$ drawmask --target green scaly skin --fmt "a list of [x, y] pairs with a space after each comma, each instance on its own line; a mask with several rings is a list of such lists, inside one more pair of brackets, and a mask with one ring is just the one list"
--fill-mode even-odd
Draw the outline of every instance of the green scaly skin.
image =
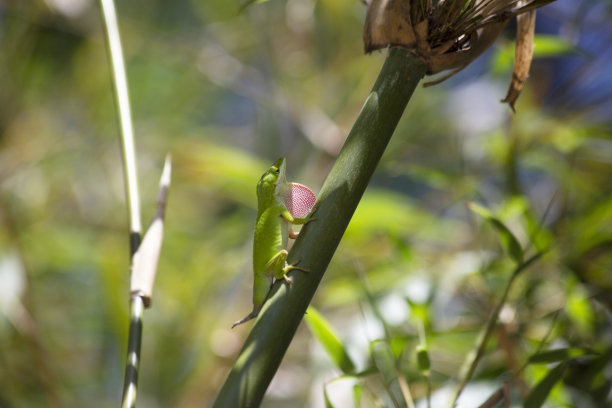
[[[250, 314], [233, 324], [231, 328], [257, 317], [275, 280], [282, 279], [290, 285], [291, 281], [287, 274], [291, 270], [307, 271], [294, 265], [288, 265], [286, 261], [288, 253], [286, 249], [290, 233], [289, 224], [297, 225], [304, 224], [309, 221], [308, 216], [301, 218], [294, 218], [283, 203], [282, 198], [290, 187], [285, 175], [286, 162], [283, 157], [274, 163], [262, 176], [257, 185], [258, 209], [254, 236], [253, 257], [254, 282], [253, 293], [253, 309]], [[291, 233], [293, 239], [296, 235]]]

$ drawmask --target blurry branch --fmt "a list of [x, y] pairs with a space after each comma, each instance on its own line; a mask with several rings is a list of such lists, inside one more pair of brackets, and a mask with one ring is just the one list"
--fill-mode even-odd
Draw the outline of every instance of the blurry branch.
[[510, 408], [510, 390], [509, 383], [506, 382], [493, 394], [482, 404], [477, 408], [491, 408], [495, 406], [500, 402], [503, 402], [503, 408]]
[[490, 316], [484, 329], [477, 340], [476, 349], [468, 354], [461, 370], [461, 381], [454, 394], [449, 401], [446, 407], [454, 407], [460, 395], [473, 375], [479, 362], [483, 355], [488, 342], [495, 328], [501, 311], [506, 301], [511, 288], [515, 280], [520, 274], [524, 270], [530, 266], [542, 256], [543, 252], [538, 252], [517, 266], [513, 272], [506, 285], [505, 291]]
[[[514, 373], [512, 378], [507, 381], [482, 404], [477, 408], [489, 408], [495, 406], [500, 400], [505, 402], [504, 408], [509, 406], [510, 385], [513, 381], [520, 380], [523, 372], [529, 364], [531, 360], [527, 359], [519, 369]], [[542, 351], [548, 342], [555, 326], [559, 315], [559, 311], [556, 311], [553, 316], [547, 332], [540, 342], [534, 353], [531, 355], [536, 355]]]
[[158, 197], [158, 209], [141, 247], [140, 242], [141, 226], [134, 139], [129, 100], [127, 81], [118, 24], [113, 0], [100, 0], [108, 47], [109, 57], [111, 62], [113, 83], [120, 124], [122, 152], [127, 200], [129, 212], [130, 236], [130, 253], [132, 269], [130, 299], [130, 315], [127, 357], [122, 402], [123, 407], [134, 407], [136, 403], [138, 372], [142, 334], [142, 321], [144, 308], [150, 306], [154, 280], [163, 234], [163, 222], [167, 193], [170, 183], [170, 160], [167, 156], [160, 184], [160, 191]]
[[[530, 363], [528, 358], [519, 369], [514, 374], [511, 379], [507, 381], [485, 401], [477, 408], [488, 408], [493, 407], [500, 401], [504, 401], [504, 408], [508, 407], [510, 403], [509, 394], [510, 396], [510, 383], [521, 378], [520, 376]], [[534, 353], [531, 355], [536, 355], [542, 351], [548, 342], [549, 339], [557, 322], [557, 318], [559, 317], [559, 311], [556, 311], [553, 316], [552, 321], [548, 327], [548, 330], [540, 342]]]
[[371, 92], [366, 101], [323, 187], [313, 213], [314, 220], [303, 228], [289, 255], [288, 262], [293, 263], [300, 260], [300, 265], [311, 273], [293, 275], [293, 286], [276, 285], [246, 341], [215, 402], [214, 407], [258, 406], [288, 347], [357, 206], [378, 163], [413, 92], [425, 72], [425, 65], [413, 57], [407, 50], [392, 49]]

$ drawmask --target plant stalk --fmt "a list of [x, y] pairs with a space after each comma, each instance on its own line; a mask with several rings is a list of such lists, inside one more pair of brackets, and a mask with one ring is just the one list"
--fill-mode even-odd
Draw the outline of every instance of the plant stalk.
[[456, 406], [458, 399], [475, 372], [478, 364], [484, 354], [486, 346], [497, 324], [498, 319], [502, 309], [506, 301], [514, 282], [521, 272], [531, 265], [541, 257], [543, 253], [538, 252], [516, 267], [506, 285], [503, 295], [490, 315], [484, 329], [481, 333], [477, 341], [477, 345], [476, 349], [469, 353], [464, 362], [461, 372], [461, 382], [452, 396], [447, 405], [448, 408], [452, 408]]
[[[130, 264], [132, 267], [134, 257], [140, 245], [142, 227], [141, 222], [134, 137], [133, 130], [126, 73], [115, 7], [113, 0], [100, 0], [100, 4], [105, 28], [108, 50], [112, 71], [114, 90], [120, 125], [120, 135], [128, 209], [130, 230]], [[142, 332], [142, 322], [144, 307], [143, 299], [138, 295], [130, 294], [130, 315], [126, 369], [122, 401], [122, 407], [127, 408], [135, 407]]]
[[[117, 18], [113, 0], [100, 0], [107, 37], [108, 50], [111, 64], [115, 98], [119, 116], [122, 152], [127, 200], [129, 211], [130, 232], [140, 234], [142, 230], [140, 212], [134, 137], [126, 73]], [[131, 254], [136, 252], [137, 248], [132, 248]], [[131, 241], [132, 247], [135, 242], [133, 237]]]
[[265, 304], [214, 403], [214, 407], [255, 407], [260, 405], [266, 390], [278, 368], [352, 216], [416, 86], [425, 74], [426, 66], [403, 49], [391, 49], [377, 80], [363, 107], [332, 169], [323, 186], [312, 216], [313, 221], [305, 225], [289, 254], [288, 261], [292, 265], [300, 260], [300, 267], [310, 272], [292, 272], [293, 285], [278, 284], [273, 288], [273, 292]]

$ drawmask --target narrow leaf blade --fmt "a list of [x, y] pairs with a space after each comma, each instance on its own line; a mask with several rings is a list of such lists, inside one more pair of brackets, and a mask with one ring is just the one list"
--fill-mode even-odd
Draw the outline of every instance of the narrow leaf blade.
[[505, 224], [496, 217], [486, 208], [478, 204], [472, 202], [468, 204], [470, 209], [475, 213], [481, 216], [491, 224], [497, 232], [500, 240], [505, 249], [513, 260], [518, 264], [522, 264], [524, 257], [523, 250], [518, 240]]
[[416, 350], [417, 356], [417, 365], [420, 371], [424, 374], [428, 375], [431, 365], [427, 347], [423, 345], [419, 345]]
[[549, 371], [547, 375], [533, 388], [527, 397], [524, 402], [524, 408], [540, 408], [544, 403], [553, 388], [563, 376], [565, 371], [566, 363], [562, 362]]
[[391, 350], [387, 342], [379, 340], [380, 341], [373, 341], [371, 345], [372, 356], [375, 364], [382, 376], [386, 387], [396, 407], [407, 407], [407, 402], [404, 397], [398, 376], [398, 372], [395, 365], [395, 361]]
[[355, 408], [360, 408], [362, 404], [361, 403], [364, 387], [362, 384], [359, 383], [354, 385], [353, 390], [353, 399]]
[[534, 354], [529, 359], [529, 363], [534, 364], [546, 364], [553, 363], [570, 359], [582, 356], [586, 354], [593, 354], [593, 351], [583, 348], [562, 348], [560, 349], [548, 350]]
[[559, 56], [572, 53], [577, 51], [576, 47], [568, 41], [560, 37], [552, 35], [537, 34], [534, 39], [535, 47], [534, 57], [548, 57]]
[[345, 374], [355, 372], [355, 367], [345, 348], [329, 322], [313, 307], [309, 307], [305, 316], [305, 320], [311, 332], [322, 345], [335, 365]]
[[334, 406], [331, 401], [331, 400], [327, 391], [327, 387], [325, 386], [323, 387], [324, 393], [325, 408], [334, 408]]

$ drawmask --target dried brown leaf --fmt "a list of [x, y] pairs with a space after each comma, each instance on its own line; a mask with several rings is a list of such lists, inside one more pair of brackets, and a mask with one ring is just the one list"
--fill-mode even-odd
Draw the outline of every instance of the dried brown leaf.
[[364, 32], [364, 40], [365, 52], [367, 53], [390, 46], [399, 46], [410, 47], [416, 45], [416, 37], [412, 27], [410, 16], [410, 3], [404, 0], [371, 0], [366, 17]]

